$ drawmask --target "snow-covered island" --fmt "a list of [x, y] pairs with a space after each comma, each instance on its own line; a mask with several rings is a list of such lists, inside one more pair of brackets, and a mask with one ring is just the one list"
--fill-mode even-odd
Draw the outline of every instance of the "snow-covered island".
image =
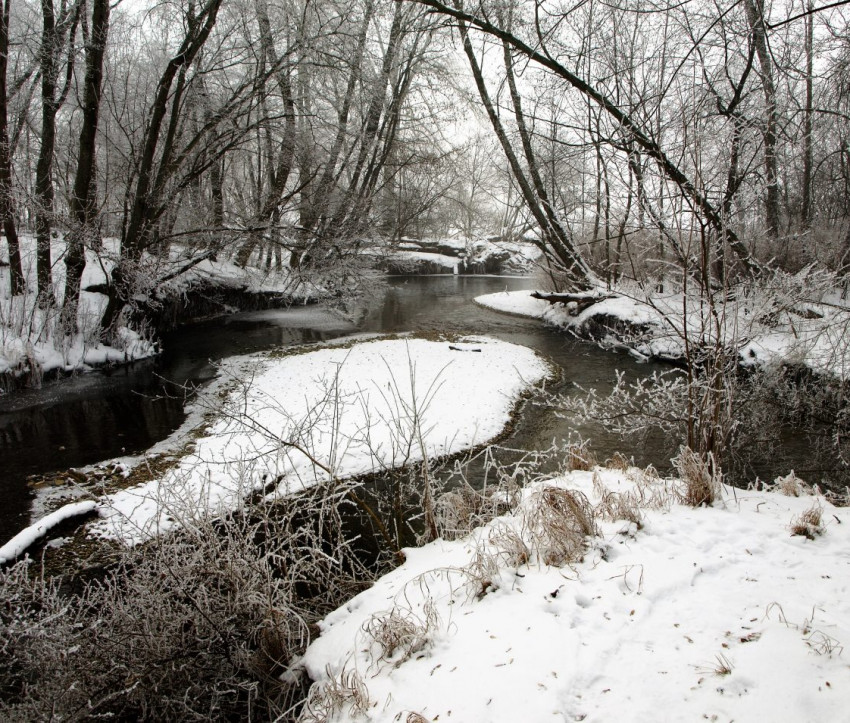
[[[450, 342], [412, 338], [364, 340], [351, 346], [337, 346], [281, 356], [263, 355], [232, 359], [222, 367], [219, 380], [196, 401], [189, 423], [156, 449], [180, 449], [175, 462], [162, 477], [106, 495], [98, 500], [99, 519], [87, 526], [90, 535], [133, 545], [179, 526], [178, 519], [196, 514], [222, 514], [239, 506], [248, 496], [259, 491], [270, 497], [287, 495], [317, 484], [335, 484], [339, 480], [452, 455], [489, 443], [503, 433], [521, 396], [552, 373], [551, 366], [530, 349], [489, 338], [475, 337]], [[40, 521], [0, 548], [0, 562], [17, 557], [34, 539], [34, 531], [47, 532]], [[145, 465], [143, 458], [130, 462], [128, 466]], [[58, 510], [51, 515], [58, 521], [64, 519]]]

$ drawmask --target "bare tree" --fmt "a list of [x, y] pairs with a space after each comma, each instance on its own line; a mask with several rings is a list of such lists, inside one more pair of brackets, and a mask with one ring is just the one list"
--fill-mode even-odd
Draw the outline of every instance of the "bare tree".
[[[95, 226], [97, 206], [96, 181], [96, 141], [101, 101], [104, 57], [106, 52], [110, 15], [110, 5], [108, 0], [92, 0], [91, 21], [86, 40], [86, 54], [82, 126], [80, 131], [77, 167], [71, 196], [68, 201], [71, 214], [72, 227], [66, 238], [66, 282], [61, 319], [63, 327], [70, 331], [77, 331], [77, 312], [82, 275], [85, 267], [85, 250], [87, 244], [91, 244], [97, 233]], [[85, 34], [86, 24], [85, 17], [83, 27]]]
[[0, 10], [0, 217], [2, 221], [9, 251], [11, 290], [13, 296], [23, 294], [25, 289], [25, 282], [22, 267], [21, 255], [16, 222], [15, 192], [13, 186], [11, 148], [8, 129], [8, 111], [7, 80], [10, 37], [9, 33], [11, 0], [3, 0]]
[[[51, 234], [53, 227], [54, 197], [53, 166], [57, 131], [56, 118], [69, 93], [74, 70], [75, 38], [80, 15], [84, 4], [79, 1], [68, 7], [63, 1], [57, 16], [53, 0], [41, 0], [42, 20], [42, 39], [39, 58], [41, 79], [41, 134], [35, 182], [35, 224], [37, 248], [37, 284], [39, 300], [42, 305], [51, 305], [53, 301], [51, 270]], [[67, 56], [63, 88], [58, 89], [61, 55], [67, 46]]]

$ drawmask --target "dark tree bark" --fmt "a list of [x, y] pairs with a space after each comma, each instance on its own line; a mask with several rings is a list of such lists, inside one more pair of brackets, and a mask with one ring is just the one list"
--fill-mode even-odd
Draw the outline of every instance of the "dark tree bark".
[[467, 56], [480, 97], [524, 200], [540, 229], [542, 237], [538, 245], [549, 260], [554, 259], [561, 270], [567, 275], [569, 283], [578, 288], [587, 288], [591, 285], [592, 273], [573, 246], [572, 241], [560, 224], [552, 224], [549, 216], [542, 206], [533, 184], [527, 176], [518, 158], [492, 101], [470, 39], [466, 24], [462, 19], [458, 24], [464, 49]]
[[86, 63], [82, 117], [76, 173], [69, 203], [72, 227], [67, 237], [66, 260], [66, 280], [62, 313], [60, 318], [65, 329], [72, 331], [77, 331], [77, 312], [82, 274], [85, 266], [85, 246], [95, 237], [96, 203], [96, 139], [102, 91], [103, 65], [108, 36], [110, 12], [110, 0], [92, 0], [91, 24], [86, 45]]
[[[35, 187], [35, 224], [37, 247], [37, 284], [39, 303], [45, 307], [54, 304], [51, 273], [52, 260], [50, 248], [54, 206], [53, 164], [56, 138], [56, 117], [69, 92], [74, 69], [74, 42], [81, 4], [63, 10], [57, 22], [53, 0], [41, 0], [43, 25], [40, 56], [42, 124], [39, 152], [36, 168]], [[66, 31], [69, 46], [64, 87], [57, 98], [57, 88], [60, 68], [59, 59], [66, 42]]]
[[764, 0], [745, 0], [746, 13], [751, 30], [754, 47], [758, 56], [766, 107], [764, 124], [762, 132], [764, 147], [764, 160], [766, 191], [765, 200], [765, 222], [767, 236], [771, 239], [778, 239], [780, 223], [780, 193], [777, 163], [777, 110], [776, 91], [773, 76], [773, 62], [767, 44], [764, 16]]
[[11, 0], [4, 0], [0, 9], [0, 213], [9, 251], [11, 291], [12, 295], [22, 295], [25, 290], [25, 282], [23, 274], [20, 248], [15, 219], [16, 210], [12, 180], [11, 146], [9, 141], [8, 124], [7, 76], [8, 68], [10, 8]]

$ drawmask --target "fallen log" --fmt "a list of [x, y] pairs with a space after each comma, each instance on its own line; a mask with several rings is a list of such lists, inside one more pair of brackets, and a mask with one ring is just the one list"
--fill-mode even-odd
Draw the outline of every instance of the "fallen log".
[[575, 316], [581, 313], [588, 308], [606, 299], [615, 298], [614, 294], [599, 294], [594, 292], [552, 293], [533, 292], [530, 297], [546, 301], [551, 304], [562, 303], [566, 306], [570, 315]]

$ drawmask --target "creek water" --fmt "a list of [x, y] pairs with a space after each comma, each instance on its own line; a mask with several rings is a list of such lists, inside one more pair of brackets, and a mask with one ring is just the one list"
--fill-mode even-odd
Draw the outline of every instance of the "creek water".
[[[627, 355], [606, 351], [545, 327], [539, 321], [501, 314], [476, 305], [473, 300], [477, 295], [536, 287], [530, 278], [466, 276], [389, 277], [373, 299], [344, 314], [319, 305], [233, 315], [187, 326], [163, 336], [161, 355], [146, 361], [47, 383], [41, 389], [18, 391], [0, 398], [0, 545], [28, 524], [34, 492], [27, 486], [26, 477], [143, 451], [175, 430], [185, 418], [184, 405], [191, 389], [215, 377], [215, 363], [224, 357], [322, 341], [362, 332], [444, 332], [488, 335], [538, 350], [562, 368], [561, 377], [550, 391], [574, 393], [575, 385], [604, 392], [611, 388], [619, 369], [631, 380], [650, 373], [660, 366], [638, 363]], [[603, 428], [580, 428], [548, 408], [527, 404], [506, 445], [522, 449], [543, 448], [576, 432], [591, 438], [594, 450], [602, 460], [620, 449], [640, 464], [666, 465], [669, 457], [661, 439], [634, 449]]]

